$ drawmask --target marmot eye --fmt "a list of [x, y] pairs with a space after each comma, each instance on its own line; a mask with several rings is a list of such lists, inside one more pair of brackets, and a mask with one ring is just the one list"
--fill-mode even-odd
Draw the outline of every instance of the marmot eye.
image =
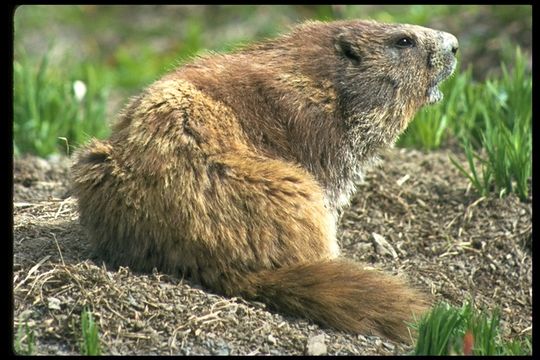
[[409, 37], [403, 37], [398, 40], [397, 39], [396, 45], [399, 47], [404, 47], [402, 48], [409, 47], [413, 47], [415, 44], [413, 40]]

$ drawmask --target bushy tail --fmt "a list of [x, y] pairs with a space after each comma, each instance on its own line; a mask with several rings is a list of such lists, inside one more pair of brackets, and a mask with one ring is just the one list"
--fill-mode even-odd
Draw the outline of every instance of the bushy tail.
[[257, 299], [289, 314], [303, 316], [323, 325], [349, 332], [360, 333], [376, 333], [398, 341], [410, 342], [411, 338], [407, 322], [413, 322], [414, 316], [418, 318], [427, 308], [427, 301], [397, 278], [375, 271], [363, 269], [359, 264], [344, 260], [330, 260], [292, 266], [250, 274], [241, 292], [245, 296]]

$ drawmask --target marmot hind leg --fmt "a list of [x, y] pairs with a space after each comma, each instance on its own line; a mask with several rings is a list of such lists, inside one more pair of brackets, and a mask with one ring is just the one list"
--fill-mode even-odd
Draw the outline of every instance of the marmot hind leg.
[[199, 172], [198, 188], [192, 193], [185, 191], [177, 197], [185, 199], [189, 206], [178, 210], [190, 212], [189, 217], [198, 221], [185, 224], [188, 231], [207, 250], [193, 255], [197, 260], [201, 280], [209, 287], [228, 294], [236, 294], [232, 282], [241, 280], [244, 274], [261, 270], [269, 270], [293, 264], [305, 263], [336, 257], [339, 253], [336, 239], [335, 219], [325, 206], [322, 190], [313, 178], [302, 169], [291, 164], [257, 155], [232, 153], [215, 155], [209, 158], [204, 171]]

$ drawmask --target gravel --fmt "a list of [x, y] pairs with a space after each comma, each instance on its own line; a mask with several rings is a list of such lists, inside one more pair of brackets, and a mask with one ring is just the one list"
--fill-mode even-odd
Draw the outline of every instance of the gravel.
[[[268, 311], [264, 304], [215, 295], [188, 281], [156, 272], [149, 274], [134, 273], [127, 268], [112, 269], [90, 257], [85, 235], [79, 223], [75, 203], [68, 191], [69, 158], [46, 159], [23, 157], [14, 161], [14, 274], [14, 333], [26, 322], [36, 337], [36, 354], [80, 354], [80, 313], [86, 307], [90, 308], [99, 327], [102, 354], [211, 355], [342, 355], [407, 354], [413, 349], [409, 346], [368, 334], [355, 335], [320, 327], [306, 320]], [[532, 200], [521, 202], [513, 196], [501, 199], [494, 196], [481, 198], [470, 189], [466, 179], [458, 173], [448, 159], [449, 155], [461, 157], [445, 151], [427, 153], [394, 149], [384, 154], [382, 163], [369, 171], [349, 209], [343, 214], [338, 235], [344, 255], [366, 264], [407, 278], [411, 284], [430, 294], [434, 301], [444, 301], [458, 306], [471, 297], [477, 307], [502, 310], [502, 336], [507, 339], [532, 333]]]

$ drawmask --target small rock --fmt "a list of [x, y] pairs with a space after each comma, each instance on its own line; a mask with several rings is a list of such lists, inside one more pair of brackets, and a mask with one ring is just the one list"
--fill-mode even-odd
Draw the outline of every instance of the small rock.
[[53, 297], [49, 297], [48, 300], [48, 308], [52, 310], [59, 310], [62, 308], [60, 307], [61, 301], [58, 299]]
[[51, 166], [47, 160], [40, 158], [37, 157], [33, 159], [36, 167], [40, 172], [45, 173], [51, 170]]
[[229, 356], [231, 351], [228, 345], [224, 342], [219, 341], [217, 344], [217, 348], [215, 348], [211, 351], [212, 355], [223, 356]]
[[213, 350], [212, 353], [213, 355], [222, 356], [228, 356], [230, 354], [229, 349], [225, 348], [221, 348], [219, 349]]
[[395, 250], [386, 240], [383, 236], [373, 232], [372, 234], [374, 241], [375, 251], [380, 255], [388, 255], [392, 256], [395, 260], [398, 256]]
[[359, 254], [368, 253], [370, 253], [372, 250], [373, 252], [373, 246], [375, 246], [371, 243], [359, 243], [356, 245]]
[[276, 345], [277, 341], [273, 335], [271, 334], [270, 334], [267, 339], [270, 344], [275, 345]]
[[133, 329], [136, 331], [143, 329], [145, 327], [145, 323], [143, 321], [139, 320], [134, 320], [132, 323]]
[[308, 339], [306, 347], [306, 355], [310, 355], [314, 356], [321, 355], [326, 355], [327, 353], [327, 347], [325, 343], [325, 336], [326, 335], [322, 334], [321, 335], [313, 336]]

